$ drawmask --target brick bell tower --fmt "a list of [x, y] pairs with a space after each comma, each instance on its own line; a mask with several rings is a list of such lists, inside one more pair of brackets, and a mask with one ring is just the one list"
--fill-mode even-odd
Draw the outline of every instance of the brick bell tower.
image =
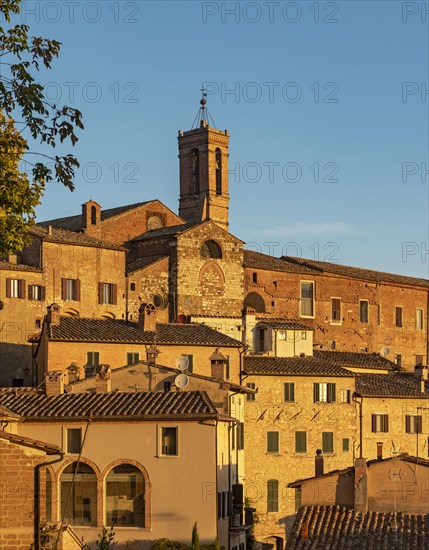
[[[228, 188], [228, 154], [229, 136], [227, 130], [223, 131], [218, 130], [214, 127], [214, 123], [206, 107], [207, 95], [203, 87], [201, 105], [191, 130], [178, 133], [178, 139], [180, 166], [180, 186], [179, 215], [187, 221], [196, 223], [210, 219], [227, 231], [229, 223], [228, 218], [229, 199]], [[209, 125], [210, 119], [213, 125]]]

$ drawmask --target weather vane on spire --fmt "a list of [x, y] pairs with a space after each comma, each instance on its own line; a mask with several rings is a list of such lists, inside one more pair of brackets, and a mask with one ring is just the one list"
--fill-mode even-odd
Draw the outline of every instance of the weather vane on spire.
[[199, 127], [206, 127], [210, 125], [210, 120], [214, 128], [217, 128], [212, 117], [206, 107], [207, 101], [207, 90], [203, 85], [200, 90], [201, 94], [200, 107], [192, 125], [192, 129]]

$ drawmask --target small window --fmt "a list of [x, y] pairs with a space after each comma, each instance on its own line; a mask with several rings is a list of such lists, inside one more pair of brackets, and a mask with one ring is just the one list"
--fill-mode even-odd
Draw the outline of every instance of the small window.
[[267, 453], [278, 453], [279, 451], [279, 432], [275, 431], [271, 432], [267, 432]]
[[225, 377], [227, 380], [230, 379], [230, 363], [229, 356], [226, 356], [225, 373]]
[[222, 155], [221, 151], [218, 147], [215, 152], [215, 157], [216, 179], [216, 194], [221, 196], [222, 192]]
[[334, 436], [333, 432], [322, 432], [322, 449], [323, 453], [333, 453], [334, 451]]
[[288, 382], [284, 384], [284, 401], [287, 402], [294, 402], [295, 400], [295, 383], [291, 382]]
[[35, 327], [36, 329], [40, 329], [42, 325], [42, 320], [40, 319], [36, 319], [35, 322]]
[[371, 431], [374, 433], [386, 433], [389, 431], [388, 420], [388, 414], [372, 414], [371, 417]]
[[80, 281], [77, 279], [72, 279], [62, 278], [62, 300], [67, 301], [80, 301]]
[[341, 320], [341, 299], [337, 298], [332, 298], [331, 301], [331, 322], [335, 323], [339, 323]]
[[377, 309], [377, 323], [379, 327], [381, 324], [381, 306], [382, 305], [378, 304]]
[[423, 364], [423, 355], [416, 355], [415, 358], [415, 366], [422, 366]]
[[394, 358], [395, 360], [395, 364], [399, 366], [402, 366], [402, 354], [396, 354]]
[[19, 279], [6, 279], [6, 298], [12, 298], [25, 299], [25, 280]]
[[258, 276], [256, 272], [253, 272], [252, 277], [252, 282], [257, 284], [258, 282]]
[[359, 318], [360, 322], [364, 323], [368, 323], [369, 316], [368, 314], [369, 306], [369, 302], [366, 300], [360, 300], [359, 303]]
[[44, 287], [40, 285], [28, 285], [28, 300], [35, 301], [42, 301], [46, 298], [45, 297]]
[[97, 210], [95, 206], [91, 206], [91, 223], [92, 225], [96, 225], [97, 223]]
[[189, 373], [193, 373], [193, 356], [192, 354], [188, 354], [187, 356], [188, 360], [188, 364], [187, 371]]
[[301, 316], [310, 317], [314, 316], [314, 282], [301, 282]]
[[283, 330], [279, 330], [278, 333], [278, 340], [286, 341], [286, 337], [287, 331]]
[[332, 403], [336, 401], [336, 383], [314, 383], [314, 403], [321, 402]]
[[342, 448], [343, 452], [349, 452], [350, 448], [349, 442], [349, 438], [343, 438], [342, 441]]
[[422, 416], [420, 415], [406, 415], [406, 433], [411, 434], [421, 434], [422, 432]]
[[79, 454], [81, 451], [81, 428], [76, 429], [67, 429], [67, 452], [73, 454]]
[[303, 331], [301, 333], [301, 338], [302, 340], [306, 340], [307, 338], [307, 332]]
[[268, 480], [267, 485], [267, 512], [278, 512], [278, 480], [272, 480]]
[[277, 281], [273, 281], [273, 286], [274, 290], [277, 290], [278, 286], [278, 285]]
[[99, 304], [116, 305], [117, 303], [117, 285], [110, 283], [99, 283]]
[[[255, 394], [253, 393], [249, 393], [247, 394], [246, 395], [246, 400], [249, 401], [255, 401]], [[247, 383], [246, 386], [247, 387], [254, 390], [256, 386], [255, 383]]]
[[98, 352], [87, 352], [87, 366], [94, 367], [99, 366], [100, 353]]
[[341, 389], [340, 394], [341, 403], [345, 403], [349, 404], [351, 401], [351, 391], [348, 389]]
[[423, 330], [423, 309], [417, 309], [416, 312], [416, 329], [419, 330]]
[[128, 353], [127, 354], [127, 365], [133, 365], [139, 362], [140, 358], [140, 357], [139, 353], [134, 352], [130, 352]]
[[295, 452], [298, 453], [306, 453], [307, 451], [307, 433], [304, 431], [297, 431], [299, 432], [295, 432]]
[[398, 306], [396, 306], [395, 309], [395, 327], [400, 328], [402, 328], [403, 324], [403, 311], [402, 307]]
[[301, 487], [297, 487], [296, 489], [295, 487], [295, 512], [297, 513], [300, 507], [301, 507], [302, 499], [302, 492]]
[[130, 289], [131, 291], [135, 291], [136, 289], [136, 285], [133, 281], [131, 284], [130, 282]]
[[164, 456], [178, 456], [178, 448], [177, 427], [162, 427], [161, 432], [161, 454]]

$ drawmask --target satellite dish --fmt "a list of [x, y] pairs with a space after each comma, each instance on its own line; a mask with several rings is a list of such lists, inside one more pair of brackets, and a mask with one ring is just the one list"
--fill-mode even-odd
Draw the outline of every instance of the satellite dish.
[[389, 355], [390, 351], [389, 347], [385, 346], [383, 346], [380, 352], [383, 357], [387, 357], [385, 356]]
[[189, 383], [189, 377], [185, 374], [179, 374], [175, 379], [175, 384], [177, 388], [185, 388]]
[[182, 372], [186, 371], [189, 365], [189, 360], [187, 355], [180, 355], [176, 360], [175, 364], [177, 369], [178, 369]]

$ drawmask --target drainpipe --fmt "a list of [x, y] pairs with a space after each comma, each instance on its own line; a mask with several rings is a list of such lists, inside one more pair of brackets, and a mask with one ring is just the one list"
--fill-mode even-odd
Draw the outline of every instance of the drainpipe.
[[[359, 432], [360, 430], [359, 437], [359, 445], [360, 449], [359, 456], [361, 458], [363, 458], [363, 415], [362, 411], [363, 405], [363, 397], [358, 395], [355, 391], [352, 397], [352, 398], [355, 403], [359, 405]], [[355, 398], [360, 397], [360, 401], [359, 401]]]
[[61, 462], [64, 458], [65, 453], [61, 451], [54, 454], [58, 454], [61, 456], [59, 458], [49, 462], [49, 461], [36, 465], [34, 471], [34, 550], [41, 550], [40, 529], [40, 469], [47, 466]]

